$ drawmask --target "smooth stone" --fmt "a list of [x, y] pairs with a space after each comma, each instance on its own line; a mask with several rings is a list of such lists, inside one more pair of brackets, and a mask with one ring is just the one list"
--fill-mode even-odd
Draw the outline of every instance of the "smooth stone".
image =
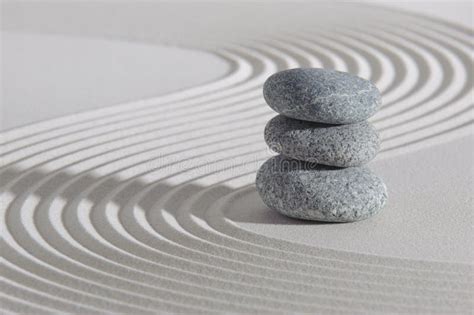
[[290, 158], [327, 165], [342, 167], [359, 166], [368, 162], [374, 158], [378, 152], [380, 147], [380, 142], [378, 134], [370, 122], [365, 121], [347, 125], [330, 125], [293, 119], [278, 115], [269, 121], [265, 127], [264, 136], [267, 145], [274, 151]]
[[278, 72], [269, 77], [264, 84], [263, 91], [265, 100], [272, 109], [281, 114], [292, 118], [330, 124], [348, 124], [366, 120], [376, 112], [381, 104], [381, 94], [375, 85], [369, 81], [348, 73], [331, 70], [314, 68], [299, 68]]
[[386, 187], [382, 180], [366, 167], [339, 168], [294, 160], [278, 155], [266, 161], [257, 172], [256, 183], [256, 188], [264, 203], [270, 208], [275, 210], [284, 215], [294, 218], [309, 220], [332, 222], [349, 222], [367, 219], [380, 211], [386, 203], [387, 197]]

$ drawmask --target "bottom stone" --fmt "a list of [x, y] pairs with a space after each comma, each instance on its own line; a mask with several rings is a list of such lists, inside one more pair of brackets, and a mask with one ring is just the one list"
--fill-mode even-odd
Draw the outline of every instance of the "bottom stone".
[[382, 180], [366, 167], [359, 167], [341, 168], [322, 165], [290, 159], [280, 155], [272, 158], [265, 162], [257, 172], [256, 184], [257, 190], [265, 204], [270, 208], [290, 217], [309, 220], [332, 222], [349, 222], [367, 219], [380, 211], [385, 204], [387, 199], [386, 187]]

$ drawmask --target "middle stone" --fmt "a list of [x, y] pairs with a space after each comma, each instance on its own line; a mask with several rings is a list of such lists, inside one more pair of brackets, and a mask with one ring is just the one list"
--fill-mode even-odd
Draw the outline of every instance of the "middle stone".
[[269, 121], [266, 126], [264, 134], [265, 140], [270, 149], [287, 157], [299, 160], [332, 166], [343, 167], [359, 166], [368, 162], [374, 158], [378, 152], [380, 147], [380, 140], [377, 132], [369, 122], [365, 121], [347, 125], [332, 125], [303, 121], [279, 115]]

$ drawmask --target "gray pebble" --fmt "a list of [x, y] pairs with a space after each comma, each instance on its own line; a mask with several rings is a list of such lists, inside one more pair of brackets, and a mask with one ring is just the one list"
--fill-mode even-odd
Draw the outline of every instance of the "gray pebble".
[[366, 80], [348, 73], [331, 70], [312, 68], [298, 68], [279, 72], [269, 77], [264, 84], [263, 91], [264, 97], [269, 106], [277, 112], [288, 117], [304, 120], [332, 124], [346, 124], [358, 122], [368, 119], [377, 111], [381, 103], [380, 93], [374, 84]]
[[380, 144], [379, 137], [377, 132], [368, 121], [346, 125], [332, 125], [310, 122], [288, 118], [282, 115], [278, 115], [269, 121], [266, 126], [264, 134], [265, 140], [268, 146], [274, 151], [290, 158], [322, 164], [342, 167], [359, 166], [368, 162], [374, 158], [379, 150]]
[[263, 164], [257, 173], [256, 184], [257, 190], [265, 204], [270, 208], [290, 217], [309, 220], [333, 222], [348, 222], [366, 219], [379, 212], [385, 204], [387, 199], [386, 187], [382, 180], [365, 167], [337, 168], [289, 159], [279, 155], [270, 159]]

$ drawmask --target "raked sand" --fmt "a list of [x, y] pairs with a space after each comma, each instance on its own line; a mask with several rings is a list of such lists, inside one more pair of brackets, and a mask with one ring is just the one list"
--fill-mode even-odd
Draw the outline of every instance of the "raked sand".
[[[188, 52], [188, 58], [216, 68], [202, 71], [202, 64], [181, 71], [164, 90], [156, 89], [157, 97], [144, 97], [153, 91], [153, 85], [142, 77], [126, 96], [127, 80], [104, 85], [100, 106], [85, 98], [74, 114], [58, 117], [53, 112], [44, 115], [46, 120], [4, 131], [1, 135], [1, 196], [2, 271], [0, 297], [2, 311], [16, 313], [205, 313], [381, 313], [468, 313], [472, 308], [472, 145], [473, 93], [472, 32], [467, 27], [430, 17], [360, 5], [245, 5], [139, 4], [76, 3], [67, 5], [55, 4], [5, 5], [4, 30], [26, 33], [54, 34], [78, 41], [93, 37], [114, 45], [160, 45], [156, 57], [169, 56], [166, 45], [176, 48], [175, 63]], [[262, 83], [273, 72], [294, 67], [325, 67], [350, 72], [375, 82], [383, 94], [383, 107], [371, 120], [383, 138], [381, 152], [370, 165], [387, 183], [390, 198], [385, 209], [373, 219], [350, 224], [322, 224], [291, 220], [265, 208], [254, 187], [256, 169], [271, 156], [263, 140], [264, 123], [276, 114], [263, 102]], [[134, 65], [129, 72], [138, 76], [143, 67]], [[120, 88], [119, 98], [112, 98], [114, 84]], [[54, 95], [39, 91], [47, 99], [54, 100]], [[166, 80], [159, 70], [154, 78]], [[97, 75], [106, 70], [97, 65]]]

